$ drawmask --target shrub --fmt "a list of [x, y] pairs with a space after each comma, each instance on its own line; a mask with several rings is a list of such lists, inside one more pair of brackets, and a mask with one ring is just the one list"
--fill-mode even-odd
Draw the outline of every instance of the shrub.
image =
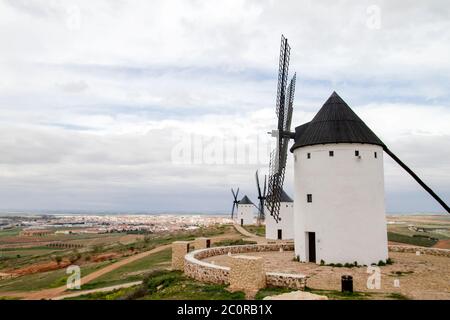
[[345, 262], [344, 267], [349, 268], [350, 268], [354, 267], [354, 265], [349, 263], [346, 263]]
[[386, 261], [386, 264], [390, 265], [393, 264], [393, 260], [390, 258], [389, 257]]
[[55, 262], [59, 265], [61, 263], [62, 259], [62, 257], [60, 256], [55, 256], [54, 258]]
[[324, 259], [320, 260], [320, 265], [323, 266], [325, 265], [325, 261], [323, 260]]
[[386, 264], [384, 261], [380, 260], [377, 265], [380, 266], [385, 266]]

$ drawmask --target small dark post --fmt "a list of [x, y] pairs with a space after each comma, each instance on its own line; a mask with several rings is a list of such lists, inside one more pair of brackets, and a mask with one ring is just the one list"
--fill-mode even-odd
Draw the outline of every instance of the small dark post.
[[349, 275], [343, 275], [341, 278], [341, 289], [342, 293], [352, 293], [353, 291], [353, 277]]

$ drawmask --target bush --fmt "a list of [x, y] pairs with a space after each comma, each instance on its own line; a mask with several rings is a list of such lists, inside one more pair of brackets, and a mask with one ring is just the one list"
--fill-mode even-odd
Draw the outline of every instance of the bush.
[[168, 286], [177, 281], [181, 280], [184, 277], [178, 272], [169, 272], [159, 270], [161, 271], [156, 271], [152, 272], [145, 277], [143, 281], [143, 286], [147, 288], [147, 293], [153, 294], [157, 291], [159, 286], [163, 288]]
[[380, 260], [377, 265], [380, 266], [385, 266], [386, 264], [384, 261]]
[[55, 262], [59, 265], [62, 261], [62, 257], [60, 256], [55, 256], [54, 258]]
[[127, 293], [123, 296], [118, 299], [120, 300], [135, 300], [144, 297], [147, 293], [147, 289], [144, 285], [140, 285], [139, 287], [132, 291]]
[[323, 266], [325, 265], [325, 261], [323, 260], [324, 259], [320, 260], [320, 265]]
[[345, 262], [344, 267], [349, 268], [350, 268], [354, 267], [354, 265], [349, 263], [346, 263]]
[[390, 258], [389, 257], [386, 261], [386, 264], [391, 265], [393, 264], [393, 260]]

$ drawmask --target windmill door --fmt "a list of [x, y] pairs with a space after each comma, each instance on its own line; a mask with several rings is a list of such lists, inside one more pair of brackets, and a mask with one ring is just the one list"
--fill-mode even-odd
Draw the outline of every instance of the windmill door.
[[243, 226], [244, 222], [243, 224], [243, 219], [241, 219], [241, 226]]
[[316, 245], [315, 236], [315, 232], [308, 232], [308, 244], [309, 262], [316, 262]]
[[277, 239], [280, 240], [282, 240], [282, 229], [278, 229]]

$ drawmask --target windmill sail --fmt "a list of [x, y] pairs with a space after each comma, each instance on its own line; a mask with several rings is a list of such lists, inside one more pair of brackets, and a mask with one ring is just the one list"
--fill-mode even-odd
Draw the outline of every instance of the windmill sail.
[[293, 101], [295, 90], [296, 77], [295, 74], [286, 90], [289, 69], [290, 53], [290, 47], [286, 38], [282, 35], [281, 42], [279, 68], [276, 104], [276, 112], [278, 119], [278, 123], [277, 130], [272, 131], [272, 135], [277, 138], [277, 143], [276, 148], [271, 154], [269, 168], [269, 180], [268, 195], [265, 203], [269, 213], [277, 222], [280, 220], [279, 215], [280, 207], [285, 171], [285, 167], [287, 158], [288, 144], [291, 137], [290, 129], [292, 117], [293, 105]]

